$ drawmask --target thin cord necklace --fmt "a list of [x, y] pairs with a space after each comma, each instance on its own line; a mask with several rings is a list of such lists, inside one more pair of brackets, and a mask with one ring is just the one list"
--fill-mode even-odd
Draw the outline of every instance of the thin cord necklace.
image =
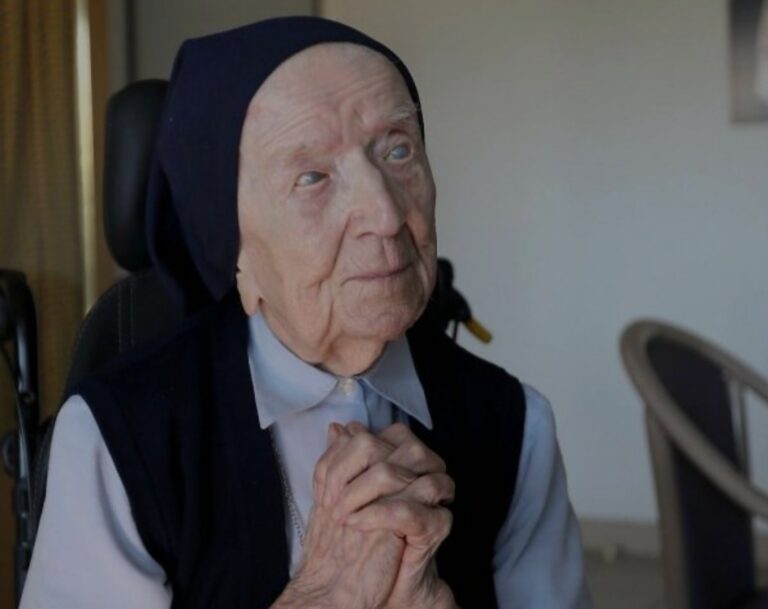
[[269, 434], [272, 445], [273, 452], [277, 463], [280, 476], [284, 499], [286, 505], [296, 534], [302, 548], [305, 544], [305, 526], [289, 483], [285, 467], [278, 449], [272, 428], [271, 428]]

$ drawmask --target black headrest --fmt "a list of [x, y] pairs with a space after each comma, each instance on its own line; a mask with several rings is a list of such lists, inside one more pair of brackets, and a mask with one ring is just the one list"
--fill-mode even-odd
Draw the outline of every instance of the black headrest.
[[107, 107], [104, 176], [104, 218], [107, 243], [113, 256], [120, 266], [132, 272], [150, 267], [150, 261], [145, 233], [145, 202], [150, 164], [167, 87], [167, 80], [146, 80], [132, 83], [112, 96]]

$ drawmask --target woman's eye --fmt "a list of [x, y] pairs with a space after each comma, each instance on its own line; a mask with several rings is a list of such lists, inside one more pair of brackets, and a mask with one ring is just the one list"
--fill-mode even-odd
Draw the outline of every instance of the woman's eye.
[[322, 172], [316, 171], [309, 171], [301, 174], [296, 180], [295, 185], [301, 187], [306, 187], [315, 185], [319, 183], [325, 179], [328, 174]]
[[410, 146], [407, 144], [399, 144], [391, 149], [387, 154], [385, 158], [389, 161], [402, 161], [408, 159], [411, 155], [412, 151]]

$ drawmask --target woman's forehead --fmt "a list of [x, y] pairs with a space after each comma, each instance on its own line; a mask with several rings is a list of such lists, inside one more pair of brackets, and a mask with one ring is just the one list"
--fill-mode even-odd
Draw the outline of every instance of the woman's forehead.
[[257, 138], [262, 144], [279, 143], [307, 134], [341, 130], [349, 123], [358, 123], [361, 128], [374, 130], [381, 125], [408, 119], [417, 120], [417, 109], [411, 98], [403, 77], [390, 61], [378, 53], [357, 45], [332, 43], [312, 47], [294, 56], [279, 66], [256, 93], [250, 103], [243, 128], [243, 140]]

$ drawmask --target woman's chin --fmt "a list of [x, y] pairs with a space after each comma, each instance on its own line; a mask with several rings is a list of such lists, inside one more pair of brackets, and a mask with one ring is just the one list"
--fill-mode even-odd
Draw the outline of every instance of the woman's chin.
[[423, 305], [415, 304], [395, 303], [389, 306], [384, 306], [380, 303], [365, 309], [350, 319], [350, 328], [353, 328], [353, 333], [359, 337], [386, 342], [399, 338], [414, 324], [423, 310]]

